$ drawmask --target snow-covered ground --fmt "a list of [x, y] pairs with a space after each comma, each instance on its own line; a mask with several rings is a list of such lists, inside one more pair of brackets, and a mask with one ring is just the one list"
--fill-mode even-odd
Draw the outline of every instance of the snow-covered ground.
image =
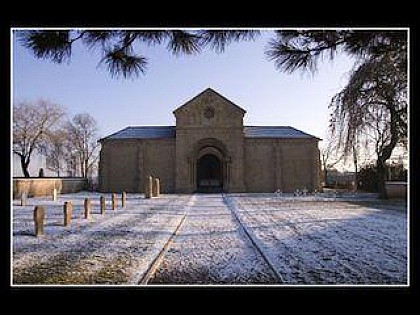
[[243, 196], [229, 197], [232, 209], [255, 238], [261, 248], [274, 264], [275, 268], [283, 277], [285, 283], [294, 284], [407, 284], [407, 226], [406, 203], [397, 201], [381, 201], [372, 199], [367, 196], [360, 198], [353, 196], [335, 199], [320, 197], [293, 197], [283, 198], [241, 195]]
[[[169, 238], [183, 215], [190, 196], [186, 195], [168, 195], [158, 199], [147, 200], [138, 194], [127, 194], [127, 208], [122, 210], [120, 199], [116, 210], [111, 210], [111, 195], [106, 193], [107, 209], [104, 215], [100, 215], [99, 194], [83, 193], [62, 195], [56, 203], [49, 198], [32, 198], [28, 200], [28, 206], [22, 207], [15, 200], [13, 210], [13, 284], [131, 284], [144, 272]], [[44, 205], [46, 209], [44, 236], [37, 238], [33, 236], [33, 209], [35, 205]], [[63, 227], [63, 202], [69, 200], [73, 202], [72, 222], [70, 227]], [[83, 217], [83, 202], [85, 197], [92, 198], [92, 217], [86, 221]]]
[[[278, 197], [274, 194], [232, 194], [224, 198], [220, 194], [208, 195], [162, 195], [160, 199], [146, 200], [139, 194], [127, 194], [127, 208], [122, 210], [118, 199], [118, 210], [110, 210], [110, 194], [104, 194], [107, 199], [106, 215], [99, 214], [99, 193], [82, 193], [62, 195], [56, 203], [49, 198], [28, 198], [28, 206], [21, 207], [15, 199], [13, 209], [13, 284], [136, 284], [170, 237], [187, 211], [186, 219], [156, 273], [149, 283], [229, 284], [254, 283], [280, 284], [279, 274], [284, 284], [407, 284], [407, 217], [405, 202], [381, 201], [372, 199], [370, 195], [344, 196], [325, 195], [298, 197], [284, 194]], [[35, 205], [44, 205], [46, 209], [45, 235], [37, 238], [33, 235], [33, 209]], [[71, 227], [63, 227], [63, 202], [74, 201]], [[86, 196], [92, 199], [93, 215], [89, 220], [83, 219], [83, 201]], [[239, 218], [244, 227], [236, 220], [234, 213]], [[250, 240], [245, 231], [249, 234], [254, 244]]]
[[175, 283], [190, 284], [219, 284], [258, 283], [277, 283], [275, 274], [264, 261], [247, 237], [220, 194], [199, 195], [188, 213], [187, 218], [169, 251], [165, 256], [161, 266], [149, 283], [162, 283], [171, 284]]

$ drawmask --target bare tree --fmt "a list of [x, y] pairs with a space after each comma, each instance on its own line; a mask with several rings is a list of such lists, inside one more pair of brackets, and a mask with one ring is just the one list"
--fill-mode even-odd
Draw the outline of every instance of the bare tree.
[[69, 150], [68, 135], [67, 131], [62, 127], [48, 133], [45, 143], [43, 151], [47, 159], [47, 168], [57, 173], [57, 176], [60, 176], [60, 172], [66, 171], [67, 169], [66, 160], [68, 160], [70, 154]]
[[86, 113], [75, 115], [72, 120], [67, 123], [66, 127], [68, 134], [68, 138], [71, 149], [71, 154], [76, 158], [79, 165], [81, 176], [86, 178], [91, 175], [98, 158], [98, 151], [99, 145], [97, 141], [97, 124], [94, 118], [90, 115]]
[[382, 132], [380, 145], [376, 148], [378, 180], [378, 189], [380, 198], [386, 198], [385, 181], [385, 163], [390, 157], [397, 144], [407, 139], [407, 79], [408, 33], [403, 30], [377, 31], [363, 30], [302, 30], [292, 31], [277, 31], [277, 38], [271, 41], [266, 54], [275, 64], [278, 69], [291, 73], [297, 70], [305, 70], [316, 71], [318, 62], [326, 57], [332, 59], [340, 52], [355, 57], [356, 61], [355, 67], [351, 74], [348, 84], [333, 99], [330, 105], [334, 108], [335, 114], [330, 122], [340, 138], [340, 145], [343, 149], [344, 154], [350, 155], [358, 140], [376, 128]]
[[32, 155], [37, 148], [38, 150], [46, 137], [46, 133], [54, 127], [61, 119], [64, 115], [64, 110], [60, 105], [41, 99], [34, 103], [24, 102], [20, 102], [14, 105], [13, 110], [13, 153], [19, 155], [23, 174], [26, 177], [30, 177], [28, 169]]
[[376, 158], [376, 166], [378, 178], [378, 190], [380, 198], [387, 198], [385, 186], [386, 174], [386, 162], [390, 158], [395, 147], [399, 144], [407, 141], [407, 72], [404, 58], [397, 58], [391, 54], [378, 59], [373, 58], [364, 62], [355, 70], [350, 79], [348, 86], [333, 98], [332, 104], [335, 108], [335, 121], [333, 127], [339, 138], [345, 153], [349, 153], [361, 138], [368, 142], [370, 137], [375, 148]]
[[330, 169], [340, 162], [341, 158], [336, 144], [337, 144], [336, 139], [330, 135], [326, 141], [327, 141], [325, 146], [321, 148], [321, 161], [323, 169], [324, 175], [323, 175], [325, 185], [327, 182], [327, 177], [329, 168]]

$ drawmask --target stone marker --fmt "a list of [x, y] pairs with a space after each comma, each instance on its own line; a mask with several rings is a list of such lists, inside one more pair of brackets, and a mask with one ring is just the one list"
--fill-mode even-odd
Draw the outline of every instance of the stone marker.
[[146, 178], [145, 183], [145, 198], [151, 198], [152, 196], [152, 189], [153, 184], [152, 177], [150, 176]]
[[21, 206], [26, 206], [27, 202], [27, 192], [22, 192], [21, 195]]
[[116, 194], [114, 193], [112, 193], [112, 210], [115, 210], [116, 208]]
[[84, 203], [84, 217], [85, 219], [89, 219], [90, 217], [91, 207], [91, 203], [89, 199], [87, 198], [85, 198]]
[[57, 190], [55, 187], [53, 190], [53, 201], [57, 201]]
[[40, 206], [35, 206], [34, 210], [34, 214], [35, 232], [35, 236], [40, 236], [44, 234], [44, 218], [45, 214], [44, 207]]
[[72, 203], [71, 201], [68, 201], [64, 202], [63, 211], [64, 209], [64, 226], [69, 226], [71, 222], [72, 210]]
[[126, 193], [124, 190], [122, 193], [122, 202], [121, 200], [122, 204], [122, 208], [125, 208], [126, 206]]
[[153, 182], [153, 186], [152, 189], [153, 189], [152, 193], [152, 197], [159, 197], [160, 195], [160, 183], [159, 178], [154, 178]]
[[104, 196], [101, 196], [100, 199], [100, 206], [101, 214], [105, 214], [105, 207], [106, 209], [105, 205], [107, 203], [105, 203], [106, 201]]

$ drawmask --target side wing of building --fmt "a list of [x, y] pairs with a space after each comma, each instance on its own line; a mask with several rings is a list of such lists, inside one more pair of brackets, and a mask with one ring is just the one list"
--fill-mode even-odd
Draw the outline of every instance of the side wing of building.
[[244, 127], [245, 143], [244, 141], [245, 168], [244, 179], [247, 192], [273, 192], [278, 189], [284, 192], [292, 192], [297, 189], [301, 190], [306, 188], [313, 191], [320, 189], [320, 158], [318, 146], [319, 139], [294, 128], [286, 126], [284, 127], [269, 127], [259, 126], [257, 127]]
[[162, 184], [162, 192], [166, 193], [173, 192], [175, 185], [175, 128], [170, 126], [166, 127], [157, 126], [159, 127], [128, 127], [120, 131], [101, 140], [101, 148], [99, 170], [99, 186], [101, 191], [106, 192], [120, 192], [122, 191], [140, 193], [144, 192], [144, 181], [146, 176], [151, 176], [159, 178]]

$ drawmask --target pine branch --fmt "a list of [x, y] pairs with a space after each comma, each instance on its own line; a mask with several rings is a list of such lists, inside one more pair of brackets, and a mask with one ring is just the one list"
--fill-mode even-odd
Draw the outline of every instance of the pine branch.
[[325, 53], [329, 52], [329, 58], [333, 60], [338, 47], [344, 43], [345, 43], [345, 39], [341, 37], [338, 33], [332, 32], [292, 32], [288, 31], [286, 32], [278, 32], [278, 38], [269, 40], [268, 47], [265, 52], [265, 53], [269, 60], [274, 61], [276, 68], [285, 72], [292, 73], [297, 70], [310, 71], [313, 73], [317, 71], [317, 65], [318, 59], [322, 57]]
[[205, 30], [197, 32], [200, 39], [200, 43], [203, 47], [210, 46], [210, 48], [218, 53], [224, 52], [226, 46], [233, 42], [246, 41], [255, 40], [256, 37], [260, 35], [260, 31], [242, 30], [231, 30], [227, 31], [219, 30]]
[[71, 54], [71, 48], [70, 31], [48, 31], [23, 31], [18, 34], [20, 42], [27, 48], [32, 51], [35, 57], [42, 59], [49, 59], [56, 63], [62, 63], [63, 61], [70, 60]]
[[200, 41], [200, 37], [192, 33], [180, 30], [170, 31], [169, 37], [170, 37], [167, 47], [167, 49], [175, 55], [186, 54], [195, 54], [201, 52]]
[[147, 59], [141, 56], [131, 55], [121, 50], [118, 46], [116, 49], [106, 51], [105, 56], [100, 60], [99, 66], [105, 64], [109, 71], [113, 77], [117, 77], [122, 75], [125, 78], [132, 76], [138, 76], [146, 72]]

